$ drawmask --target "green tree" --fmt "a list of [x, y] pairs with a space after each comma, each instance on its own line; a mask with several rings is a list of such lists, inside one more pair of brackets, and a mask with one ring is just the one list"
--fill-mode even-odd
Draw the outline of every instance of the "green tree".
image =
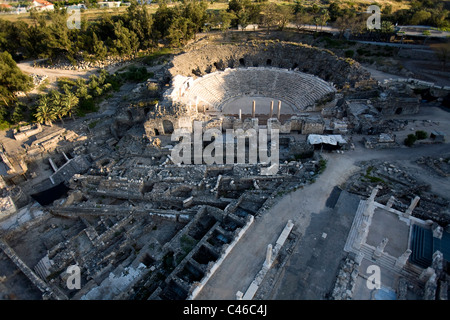
[[284, 29], [290, 21], [292, 21], [294, 16], [292, 6], [287, 6], [281, 5], [276, 7], [275, 12], [275, 14], [276, 22], [280, 31], [284, 30]]
[[179, 12], [177, 12], [176, 8], [172, 7], [168, 7], [165, 1], [159, 2], [159, 6], [154, 16], [153, 33], [155, 40], [166, 38], [169, 32], [169, 28], [173, 23], [175, 19], [179, 16]]
[[11, 122], [16, 124], [17, 123], [22, 122], [20, 121], [24, 120], [24, 106], [20, 103], [16, 103], [13, 111], [11, 117]]
[[49, 93], [50, 99], [50, 105], [55, 115], [59, 118], [64, 126], [64, 122], [63, 118], [67, 113], [67, 111], [63, 105], [63, 102], [61, 94], [57, 90], [53, 90]]
[[148, 48], [153, 45], [152, 32], [153, 20], [151, 15], [146, 8], [145, 4], [138, 4], [136, 0], [132, 0], [130, 5], [127, 9], [126, 20], [127, 24], [127, 28], [131, 31], [135, 33], [139, 40], [139, 42], [142, 48]]
[[392, 22], [385, 20], [384, 19], [381, 23], [381, 32], [384, 33], [390, 33], [394, 32], [394, 24], [393, 26]]
[[226, 34], [231, 26], [232, 20], [236, 18], [236, 16], [232, 13], [225, 11], [221, 11], [219, 16], [220, 22], [220, 30]]
[[79, 98], [73, 93], [69, 91], [67, 91], [64, 95], [62, 99], [62, 105], [64, 109], [66, 114], [70, 116], [74, 121], [75, 119], [75, 114], [78, 110], [77, 107], [78, 109]]
[[263, 5], [262, 9], [261, 10], [260, 23], [262, 26], [267, 28], [267, 32], [269, 32], [271, 26], [273, 26], [276, 22], [276, 14], [277, 6], [274, 2], [270, 2], [268, 3]]
[[417, 138], [415, 134], [408, 134], [407, 138], [405, 138], [404, 142], [406, 146], [410, 147], [416, 142]]
[[343, 11], [340, 7], [340, 5], [336, 2], [334, 2], [329, 5], [328, 10], [330, 14], [330, 19], [331, 21], [335, 21], [340, 17], [343, 15]]
[[26, 92], [30, 90], [33, 86], [32, 79], [26, 75], [18, 68], [16, 63], [8, 52], [0, 52], [0, 98], [2, 103], [7, 107], [12, 103], [17, 100], [16, 93], [20, 91]]
[[427, 22], [427, 20], [431, 18], [431, 13], [425, 10], [420, 10], [416, 12], [415, 12], [410, 20], [410, 24], [413, 25], [418, 25], [423, 24]]
[[106, 58], [108, 50], [103, 41], [99, 39], [98, 38], [95, 32], [93, 32], [92, 39], [93, 44], [92, 51], [96, 59], [102, 60], [102, 59]]
[[88, 87], [84, 79], [80, 78], [79, 77], [76, 81], [76, 85], [75, 94], [78, 98], [83, 100], [87, 100], [92, 98], [89, 93]]
[[299, 14], [297, 13], [303, 12], [305, 11], [305, 7], [303, 5], [303, 1], [301, 0], [296, 0], [295, 3], [293, 11], [294, 15]]
[[136, 52], [138, 48], [139, 44], [139, 40], [135, 33], [126, 28], [121, 20], [119, 20], [116, 25], [114, 32], [116, 38], [113, 42], [116, 53], [122, 56], [125, 55], [129, 55]]
[[57, 116], [52, 107], [51, 106], [50, 100], [48, 96], [46, 95], [42, 95], [38, 101], [38, 105], [36, 110], [35, 117], [38, 123], [43, 123], [47, 125], [53, 126], [53, 121], [56, 120]]
[[193, 0], [185, 0], [181, 8], [181, 15], [190, 21], [189, 26], [194, 29], [190, 32], [194, 34], [202, 30], [207, 20], [207, 3], [203, 1]]
[[178, 47], [184, 44], [188, 40], [192, 38], [194, 34], [193, 25], [192, 21], [184, 17], [180, 16], [180, 17], [176, 18], [172, 24], [169, 29], [169, 34], [168, 32], [167, 38], [170, 44], [175, 47]]
[[229, 5], [227, 11], [235, 14], [236, 18], [233, 22], [233, 25], [236, 26], [240, 25], [244, 30], [250, 23], [257, 23], [260, 19], [261, 10], [261, 6], [254, 4], [249, 0], [230, 0]]
[[319, 20], [318, 20], [322, 30], [324, 25], [330, 20], [330, 15], [328, 10], [324, 8], [324, 9], [321, 10], [319, 16]]
[[312, 18], [310, 14], [309, 14], [305, 11], [300, 11], [296, 13], [293, 21], [299, 31], [301, 31], [305, 25], [312, 23]]
[[428, 134], [427, 132], [422, 130], [419, 130], [415, 132], [415, 133], [417, 140], [423, 140], [428, 138]]
[[47, 48], [45, 54], [50, 57], [56, 57], [61, 55], [65, 56], [74, 62], [74, 57], [78, 50], [73, 44], [73, 40], [69, 34], [69, 30], [67, 26], [67, 21], [68, 17], [67, 13], [65, 9], [61, 10], [56, 10], [49, 12], [50, 23], [43, 30], [42, 28], [41, 32], [46, 34], [45, 44]]

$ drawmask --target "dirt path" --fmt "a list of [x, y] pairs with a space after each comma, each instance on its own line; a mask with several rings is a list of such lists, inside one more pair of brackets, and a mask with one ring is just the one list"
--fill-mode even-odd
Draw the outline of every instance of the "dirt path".
[[50, 78], [66, 77], [69, 78], [77, 78], [82, 77], [87, 79], [91, 74], [95, 73], [99, 69], [95, 68], [79, 71], [73, 70], [53, 69], [36, 67], [32, 66], [34, 61], [27, 61], [16, 64], [23, 72], [30, 74], [46, 75]]

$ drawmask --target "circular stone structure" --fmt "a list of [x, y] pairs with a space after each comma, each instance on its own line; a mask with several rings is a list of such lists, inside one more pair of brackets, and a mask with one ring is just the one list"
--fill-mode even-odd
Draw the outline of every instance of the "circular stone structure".
[[365, 70], [354, 60], [337, 56], [331, 51], [303, 44], [277, 41], [251, 41], [246, 43], [230, 44], [196, 44], [185, 52], [175, 56], [167, 66], [164, 82], [169, 85], [155, 109], [148, 113], [144, 127], [148, 137], [163, 134], [169, 134], [175, 130], [180, 129], [192, 132], [194, 122], [201, 121], [204, 129], [215, 127], [220, 129], [256, 127], [260, 124], [272, 127], [280, 127], [281, 132], [288, 133], [292, 130], [297, 130], [303, 134], [324, 132], [324, 121], [319, 117], [308, 116], [306, 112], [320, 111], [322, 107], [336, 99], [335, 94], [337, 90], [358, 87], [371, 80], [370, 73]]
[[256, 67], [252, 68], [240, 68], [214, 72], [198, 78], [186, 85], [182, 81], [178, 81], [183, 88], [174, 88], [174, 92], [181, 93], [172, 101], [204, 107], [209, 111], [215, 111], [225, 114], [238, 114], [240, 105], [243, 113], [251, 114], [252, 102], [247, 99], [253, 97], [260, 99], [265, 96], [267, 105], [263, 110], [258, 103], [257, 113], [269, 114], [270, 106], [268, 101], [275, 100], [275, 113], [279, 104], [276, 100], [283, 102], [283, 108], [290, 110], [289, 114], [312, 110], [317, 103], [328, 101], [333, 98], [336, 91], [332, 85], [317, 77], [305, 73], [278, 68]]
[[297, 70], [301, 72], [316, 76], [328, 82], [332, 82], [338, 89], [348, 86], [355, 86], [358, 82], [370, 79], [370, 73], [361, 67], [359, 63], [352, 59], [340, 57], [329, 50], [310, 46], [306, 44], [280, 41], [251, 41], [244, 43], [214, 45], [208, 43], [197, 45], [185, 52], [174, 57], [168, 69], [168, 79], [172, 80], [175, 76], [180, 75], [187, 77], [200, 77], [218, 71], [223, 71], [229, 68], [270, 67], [292, 70]]

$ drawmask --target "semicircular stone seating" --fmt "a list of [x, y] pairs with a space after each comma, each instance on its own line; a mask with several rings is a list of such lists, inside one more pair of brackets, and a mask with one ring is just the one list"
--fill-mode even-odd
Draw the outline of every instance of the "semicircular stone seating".
[[190, 87], [186, 90], [181, 98], [185, 102], [191, 102], [200, 101], [209, 105], [212, 109], [221, 112], [224, 104], [230, 99], [243, 96], [264, 96], [286, 101], [300, 111], [304, 111], [307, 107], [312, 106], [319, 100], [323, 99], [327, 95], [335, 93], [335, 89], [332, 85], [321, 79], [315, 76], [301, 72], [284, 69], [259, 67], [229, 69], [208, 74], [193, 81]]

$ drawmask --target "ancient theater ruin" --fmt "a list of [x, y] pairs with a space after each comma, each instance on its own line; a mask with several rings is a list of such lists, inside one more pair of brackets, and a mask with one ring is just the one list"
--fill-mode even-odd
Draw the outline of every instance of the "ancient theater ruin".
[[[406, 209], [416, 193], [421, 192], [420, 208], [413, 210], [425, 221], [437, 218], [431, 214], [439, 212], [441, 225], [449, 224], [445, 214], [448, 202], [442, 193], [437, 195], [395, 166], [368, 163], [363, 161], [381, 157], [376, 152], [399, 151], [399, 137], [413, 128], [429, 126], [437, 133], [446, 123], [414, 122], [423, 100], [419, 92], [425, 88], [436, 97], [443, 97], [449, 90], [412, 79], [377, 81], [357, 61], [339, 56], [328, 50], [297, 43], [278, 41], [253, 41], [231, 44], [216, 44], [206, 41], [199, 42], [153, 69], [155, 75], [145, 83], [125, 88], [104, 104], [105, 112], [85, 119], [71, 129], [31, 127], [15, 133], [19, 152], [8, 151], [8, 143], [0, 151], [2, 159], [0, 233], [0, 298], [49, 299], [241, 299], [268, 298], [290, 256], [296, 254], [296, 247], [308, 234], [307, 227], [316, 212], [310, 207], [323, 204], [335, 185], [322, 184], [326, 180], [341, 185], [351, 176], [345, 191], [361, 198], [361, 206], [374, 203], [376, 213], [382, 212], [393, 219]], [[228, 129], [279, 130], [279, 165], [272, 175], [262, 175], [263, 163], [205, 164], [177, 164], [170, 154], [177, 142], [170, 138], [178, 128], [193, 135], [195, 123], [200, 123], [202, 130], [215, 129], [225, 134]], [[347, 298], [347, 269], [332, 268], [328, 298]], [[415, 165], [449, 174], [449, 156], [424, 155]], [[379, 242], [377, 230], [382, 222], [375, 220], [369, 239], [359, 241], [372, 256]], [[409, 248], [408, 237], [410, 219], [402, 224], [402, 248], [380, 258], [397, 258]], [[357, 271], [358, 248], [344, 248], [345, 242], [335, 251], [354, 255], [347, 262]], [[71, 266], [79, 267], [80, 289], [67, 286], [73, 275], [67, 272]], [[354, 240], [362, 223], [361, 210], [345, 212], [358, 216], [349, 239]], [[376, 185], [384, 183], [381, 198], [365, 200]], [[418, 273], [430, 267], [432, 259], [428, 251], [427, 264], [407, 269]], [[416, 298], [430, 278], [414, 282]], [[327, 242], [333, 230], [314, 235], [314, 240]], [[429, 221], [420, 224], [427, 236], [436, 225]], [[241, 255], [247, 263], [233, 265], [235, 253]], [[426, 140], [436, 148], [445, 146], [443, 133], [441, 142]], [[309, 268], [301, 278], [314, 277], [315, 269]], [[396, 200], [392, 207], [384, 204], [391, 196]], [[322, 259], [317, 250], [311, 263]], [[352, 292], [364, 283], [360, 277]], [[364, 173], [354, 176], [357, 167]], [[346, 281], [335, 281], [340, 274]], [[361, 163], [350, 161], [354, 155]], [[365, 265], [370, 261], [358, 258]]]

